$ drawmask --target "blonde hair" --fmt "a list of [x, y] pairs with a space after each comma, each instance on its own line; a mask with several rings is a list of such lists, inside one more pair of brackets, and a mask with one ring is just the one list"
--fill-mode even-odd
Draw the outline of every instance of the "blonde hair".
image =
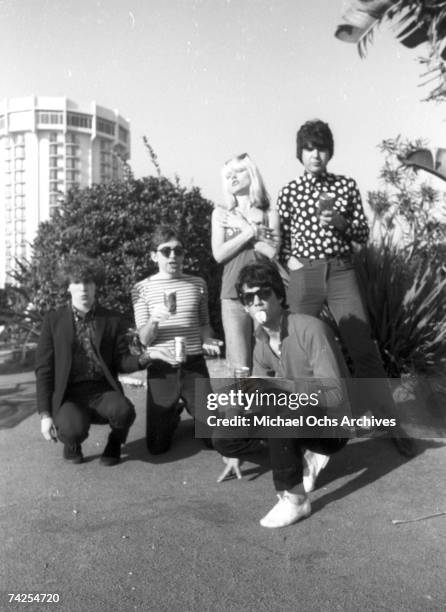
[[237, 198], [230, 192], [226, 178], [227, 171], [233, 167], [242, 168], [247, 170], [250, 177], [249, 200], [251, 205], [262, 210], [268, 210], [270, 207], [270, 200], [260, 173], [256, 165], [252, 160], [247, 153], [243, 153], [232, 158], [225, 162], [221, 172], [224, 197], [229, 211], [237, 205]]

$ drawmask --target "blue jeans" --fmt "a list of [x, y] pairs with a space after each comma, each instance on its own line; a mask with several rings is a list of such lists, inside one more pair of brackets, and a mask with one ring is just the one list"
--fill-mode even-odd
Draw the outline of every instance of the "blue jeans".
[[240, 367], [252, 367], [253, 339], [253, 323], [251, 318], [238, 299], [232, 299], [224, 298], [221, 300], [222, 308], [222, 319], [225, 337], [226, 351], [226, 358], [231, 368]]
[[357, 412], [363, 413], [368, 410], [377, 415], [390, 416], [394, 413], [394, 405], [387, 382], [382, 381], [387, 378], [379, 351], [373, 338], [366, 309], [360, 291], [351, 257], [341, 257], [328, 260], [313, 260], [299, 259], [304, 265], [301, 269], [291, 272], [288, 293], [288, 301], [291, 311], [319, 317], [325, 302], [337, 325], [340, 337], [353, 363], [355, 379], [382, 379], [374, 384], [372, 380], [358, 382], [356, 389], [355, 398], [351, 398]]

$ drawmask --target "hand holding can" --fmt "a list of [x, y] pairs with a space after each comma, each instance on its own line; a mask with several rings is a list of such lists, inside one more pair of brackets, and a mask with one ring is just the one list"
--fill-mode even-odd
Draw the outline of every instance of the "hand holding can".
[[164, 304], [168, 310], [170, 314], [176, 314], [177, 310], [177, 298], [176, 291], [170, 291], [166, 290], [164, 293]]
[[332, 211], [334, 206], [334, 203], [336, 198], [334, 194], [324, 192], [319, 195], [318, 206], [320, 212], [328, 211]]

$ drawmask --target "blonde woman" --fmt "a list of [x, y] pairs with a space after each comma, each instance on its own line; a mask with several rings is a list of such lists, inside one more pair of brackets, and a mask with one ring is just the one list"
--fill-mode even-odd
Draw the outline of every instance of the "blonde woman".
[[251, 368], [253, 345], [253, 322], [238, 298], [235, 286], [240, 270], [246, 265], [263, 258], [274, 259], [279, 247], [279, 218], [276, 210], [271, 208], [270, 201], [258, 169], [247, 153], [232, 158], [224, 164], [222, 171], [223, 191], [225, 198], [225, 205], [216, 207], [213, 212], [212, 221], [212, 253], [217, 262], [224, 264], [221, 293], [222, 319], [225, 335], [227, 360], [230, 368], [245, 367]]

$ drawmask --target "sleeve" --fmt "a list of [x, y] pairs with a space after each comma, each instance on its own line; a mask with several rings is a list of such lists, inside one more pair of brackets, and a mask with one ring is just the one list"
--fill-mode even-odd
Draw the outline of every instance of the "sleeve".
[[349, 179], [348, 184], [348, 214], [346, 218], [347, 224], [344, 234], [350, 241], [361, 244], [366, 243], [369, 237], [369, 228], [367, 220], [365, 216], [360, 193], [356, 183], [353, 179]]
[[305, 327], [303, 338], [305, 349], [311, 366], [313, 370], [313, 375], [318, 387], [322, 390], [320, 404], [323, 407], [330, 409], [336, 409], [345, 406], [347, 399], [346, 389], [342, 377], [347, 375], [347, 367], [344, 361], [332, 332], [326, 324], [315, 318], [312, 322]]
[[291, 235], [292, 213], [290, 209], [290, 204], [287, 196], [282, 189], [278, 196], [277, 209], [280, 219], [281, 240], [279, 254], [279, 261], [285, 265], [292, 254], [291, 247]]
[[133, 288], [131, 294], [132, 301], [134, 313], [136, 328], [139, 329], [149, 321], [150, 315], [150, 311], [149, 306], [144, 297], [144, 293], [143, 291], [142, 284], [138, 282]]
[[199, 326], [201, 327], [209, 325], [210, 321], [209, 316], [208, 295], [208, 291], [206, 282], [202, 279], [198, 279], [198, 290], [200, 291], [199, 310], [198, 316], [199, 318]]
[[36, 383], [36, 391], [37, 409], [39, 413], [47, 412], [52, 414], [52, 398], [54, 391], [55, 382], [54, 359], [54, 345], [50, 319], [50, 315], [48, 313], [44, 319], [36, 351], [35, 367]]
[[117, 329], [116, 338], [114, 346], [114, 353], [113, 360], [117, 367], [117, 372], [128, 373], [141, 369], [137, 355], [131, 355], [127, 333], [128, 328], [127, 323], [124, 319], [120, 318], [117, 325]]

